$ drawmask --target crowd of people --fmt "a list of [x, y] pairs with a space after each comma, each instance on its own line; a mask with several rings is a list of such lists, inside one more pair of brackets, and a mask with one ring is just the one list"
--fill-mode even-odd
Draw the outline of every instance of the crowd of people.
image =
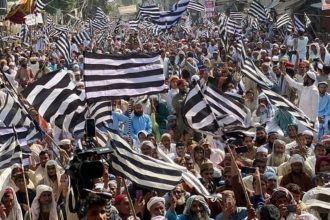
[[[112, 122], [108, 126], [117, 131], [126, 138], [130, 137], [132, 148], [141, 154], [158, 159], [161, 151], [176, 163], [184, 167], [200, 181], [212, 197], [203, 195], [183, 181], [170, 192], [159, 192], [138, 187], [122, 177], [114, 175], [104, 161], [103, 177], [94, 180], [94, 191], [111, 193], [111, 199], [92, 193], [87, 198], [88, 208], [84, 219], [123, 220], [138, 218], [144, 220], [152, 219], [185, 220], [204, 219], [227, 220], [258, 219], [263, 220], [296, 219], [305, 220], [316, 219], [325, 220], [330, 219], [329, 183], [330, 179], [330, 96], [329, 92], [330, 45], [320, 39], [312, 39], [301, 29], [282, 35], [276, 32], [271, 35], [262, 30], [246, 32], [247, 55], [273, 84], [272, 90], [290, 101], [308, 116], [313, 124], [315, 132], [300, 124], [298, 120], [285, 109], [274, 106], [253, 80], [241, 74], [241, 54], [234, 36], [225, 42], [220, 38], [218, 28], [201, 25], [188, 33], [174, 27], [167, 35], [166, 39], [151, 35], [144, 30], [134, 33], [125, 32], [108, 39], [108, 48], [95, 47], [94, 40], [78, 45], [72, 42], [71, 48], [73, 64], [68, 65], [50, 44], [37, 51], [34, 44], [29, 48], [17, 44], [0, 49], [0, 67], [3, 81], [4, 75], [19, 93], [29, 84], [58, 69], [66, 69], [79, 89], [83, 89], [84, 51], [93, 51], [97, 53], [122, 55], [138, 52], [156, 52], [160, 54], [163, 71], [169, 89], [167, 93], [125, 100], [112, 100]], [[53, 126], [43, 119], [35, 109], [29, 109], [32, 115], [49, 135], [43, 139], [29, 145], [32, 152], [28, 162], [12, 165], [10, 175], [0, 192], [0, 220], [20, 220], [24, 219], [41, 220], [74, 220], [79, 218], [73, 210], [70, 197], [72, 190], [69, 175], [65, 172], [78, 142], [69, 136], [57, 141], [59, 149], [50, 141]], [[196, 82], [213, 85], [223, 92], [237, 97], [247, 108], [246, 131], [232, 137], [214, 137], [196, 132], [186, 125], [182, 109], [191, 85]], [[141, 41], [142, 35], [147, 35], [148, 42]], [[6, 102], [2, 98], [1, 105]]]

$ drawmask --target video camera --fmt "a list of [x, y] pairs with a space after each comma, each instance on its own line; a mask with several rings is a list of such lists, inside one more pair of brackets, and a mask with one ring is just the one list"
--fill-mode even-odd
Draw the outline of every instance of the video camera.
[[73, 159], [70, 162], [69, 168], [66, 171], [70, 178], [71, 182], [71, 186], [73, 190], [75, 202], [75, 207], [73, 207], [73, 196], [71, 193], [69, 196], [69, 210], [74, 213], [78, 213], [77, 214], [79, 218], [83, 218], [87, 214], [88, 206], [87, 198], [90, 191], [84, 189], [92, 190], [94, 186], [93, 179], [99, 178], [103, 176], [104, 166], [100, 161], [100, 157], [112, 152], [110, 141], [106, 147], [98, 148], [94, 145], [93, 139], [95, 136], [95, 123], [94, 119], [87, 119], [85, 126], [85, 143], [82, 147], [82, 149], [76, 149]]

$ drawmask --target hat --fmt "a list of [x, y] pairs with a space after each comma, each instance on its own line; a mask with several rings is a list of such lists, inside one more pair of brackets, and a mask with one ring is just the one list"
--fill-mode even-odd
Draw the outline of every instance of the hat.
[[273, 56], [272, 58], [272, 62], [279, 62], [279, 56]]
[[71, 140], [69, 139], [63, 139], [59, 142], [59, 146], [63, 145], [67, 145], [71, 144]]
[[268, 150], [266, 147], [265, 148], [263, 144], [262, 146], [258, 147], [256, 151], [256, 153], [262, 152], [268, 154]]
[[172, 120], [176, 120], [177, 117], [174, 115], [169, 115], [167, 118], [168, 121]]
[[308, 130], [304, 130], [302, 133], [303, 135], [314, 136], [312, 131]]
[[142, 130], [138, 132], [138, 137], [139, 135], [140, 134], [142, 133], [145, 134], [147, 137], [148, 133], [148, 132], [144, 130]]
[[295, 65], [294, 64], [290, 62], [286, 62], [285, 67], [286, 65], [286, 68], [290, 69], [294, 69]]
[[165, 217], [163, 216], [154, 216], [156, 217], [152, 217], [151, 220], [165, 220]]
[[322, 63], [318, 63], [317, 66], [318, 69], [323, 70], [323, 64]]
[[308, 71], [307, 73], [308, 77], [315, 81], [316, 81], [316, 74], [312, 71]]
[[200, 171], [201, 173], [206, 170], [213, 170], [214, 168], [213, 167], [213, 163], [211, 161], [207, 161], [203, 163], [200, 165]]
[[265, 176], [267, 177], [267, 180], [277, 180], [277, 177], [275, 173], [271, 172], [267, 171], [269, 172], [265, 172], [264, 175]]
[[126, 194], [120, 194], [116, 196], [114, 200], [114, 204], [117, 204], [123, 201], [127, 196]]
[[321, 142], [323, 143], [324, 142], [330, 141], [330, 135], [324, 135], [322, 138]]
[[149, 212], [151, 208], [154, 204], [161, 202], [165, 204], [165, 199], [162, 197], [154, 197], [150, 198], [150, 199], [147, 204], [147, 208]]
[[299, 163], [304, 164], [304, 159], [301, 155], [297, 154], [294, 154], [289, 160], [290, 165], [294, 163]]
[[328, 83], [326, 81], [322, 81], [318, 83], [318, 85], [322, 85], [323, 84], [327, 86], [328, 86]]
[[179, 80], [179, 77], [176, 75], [172, 75], [169, 79], [169, 83], [171, 83], [171, 81], [175, 79], [178, 80]]

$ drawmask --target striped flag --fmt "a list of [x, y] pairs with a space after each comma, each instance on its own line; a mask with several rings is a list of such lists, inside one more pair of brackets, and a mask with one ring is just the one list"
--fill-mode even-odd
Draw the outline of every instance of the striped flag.
[[230, 16], [232, 19], [240, 21], [243, 20], [243, 16], [241, 12], [230, 12], [229, 18]]
[[178, 23], [181, 18], [182, 14], [186, 11], [190, 0], [179, 0], [177, 3], [172, 6], [172, 10], [167, 12], [161, 12], [159, 19], [154, 22], [156, 24], [163, 30], [168, 30], [173, 27]]
[[129, 20], [129, 23], [130, 29], [138, 31], [136, 30], [138, 30], [138, 26], [140, 22], [140, 20], [138, 19], [134, 19], [136, 20]]
[[269, 99], [272, 105], [276, 106], [278, 108], [285, 110], [295, 117], [299, 122], [301, 124], [307, 128], [314, 131], [314, 127], [312, 122], [304, 112], [297, 107], [291, 102], [282, 96], [270, 90], [266, 89], [262, 89], [262, 91]]
[[[79, 112], [86, 111], [85, 95], [84, 91], [76, 90], [76, 85], [72, 82], [70, 76], [66, 70], [58, 70], [42, 77], [31, 84], [24, 90], [21, 93], [25, 98], [38, 112], [44, 119], [50, 123], [54, 124], [61, 129], [73, 133], [75, 126], [84, 121], [85, 112], [83, 113], [81, 117], [73, 117]], [[71, 118], [66, 118], [69, 114]]]
[[71, 61], [71, 44], [68, 38], [67, 34], [63, 33], [61, 33], [57, 41], [56, 42], [56, 47], [62, 56], [66, 61], [66, 62], [70, 63]]
[[201, 12], [205, 11], [205, 9], [204, 5], [198, 2], [194, 1], [190, 1], [187, 8], [188, 9], [196, 11]]
[[297, 31], [301, 29], [304, 30], [305, 30], [305, 26], [299, 19], [295, 14], [293, 20], [295, 30], [297, 30]]
[[187, 123], [191, 128], [200, 132], [212, 135], [221, 135], [222, 133], [218, 124], [216, 117], [212, 111], [211, 108], [204, 98], [200, 87], [198, 83], [196, 83], [195, 87], [190, 90], [185, 100], [184, 105], [182, 110], [182, 114], [185, 118]]
[[242, 58], [242, 62], [241, 73], [248, 77], [249, 78], [260, 86], [264, 88], [270, 88], [273, 86], [273, 82], [268, 79], [260, 70], [249, 57], [247, 57], [246, 49], [243, 41], [241, 39], [238, 44], [238, 46], [237, 50], [241, 52]]
[[151, 20], [155, 20], [159, 19], [160, 14], [160, 10], [158, 6], [154, 4], [147, 6], [139, 6], [139, 11], [137, 17], [139, 19], [146, 18], [150, 18]]
[[97, 7], [96, 12], [94, 18], [96, 20], [107, 20], [107, 16], [104, 12], [100, 7]]
[[248, 13], [250, 15], [256, 18], [261, 22], [266, 22], [264, 21], [270, 20], [270, 15], [268, 10], [259, 2], [255, 0], [254, 0], [250, 6]]
[[277, 28], [278, 29], [283, 26], [286, 25], [286, 26], [288, 30], [293, 28], [292, 21], [290, 17], [287, 13], [286, 13], [282, 15], [277, 18], [276, 26]]
[[116, 23], [114, 30], [114, 34], [117, 35], [121, 34], [120, 33], [121, 18], [121, 16]]
[[227, 20], [226, 25], [226, 32], [235, 36], [237, 36], [241, 37], [242, 33], [242, 27], [239, 21], [232, 19], [234, 18], [229, 17]]
[[113, 172], [120, 176], [124, 177], [128, 179], [138, 186], [142, 188], [151, 189], [159, 191], [170, 191], [180, 182], [182, 178], [182, 171], [178, 169], [176, 165], [161, 161], [138, 153], [133, 150], [132, 149], [127, 142], [118, 135], [112, 132], [109, 132], [110, 138], [112, 145], [114, 151], [111, 157], [112, 159], [110, 163], [110, 166]]
[[219, 18], [219, 35], [222, 40], [223, 40], [223, 44], [225, 45], [227, 41], [227, 38], [226, 25], [228, 17], [223, 13], [222, 13]]
[[29, 38], [28, 34], [29, 34], [28, 26], [26, 24], [22, 24], [21, 27], [20, 34], [20, 38], [22, 43], [28, 43], [28, 38]]
[[26, 136], [28, 143], [31, 143], [43, 137], [43, 134], [39, 127], [33, 122], [33, 120], [23, 107], [20, 104], [8, 91], [5, 95], [5, 102], [1, 105], [0, 112], [0, 120], [3, 127], [27, 127], [28, 129]]
[[14, 136], [8, 140], [3, 144], [0, 145], [0, 170], [10, 167], [14, 164], [17, 163], [21, 163], [22, 159], [22, 153], [18, 142], [17, 141], [15, 136]]
[[44, 8], [46, 5], [43, 1], [42, 3], [42, 0], [36, 0], [35, 7], [35, 11], [36, 13], [40, 13]]
[[74, 36], [73, 37], [74, 42], [75, 42], [79, 45], [83, 44], [86, 41], [90, 41], [91, 39], [91, 38], [87, 31], [82, 31], [84, 32], [81, 32], [77, 34]]
[[158, 55], [135, 54], [119, 56], [113, 56], [91, 53], [85, 53], [85, 69], [84, 73], [86, 94], [87, 100], [92, 102], [98, 100], [110, 99], [124, 97], [140, 96], [143, 95], [164, 92], [167, 88], [164, 83], [165, 79], [163, 73], [163, 67], [160, 63], [160, 56]]

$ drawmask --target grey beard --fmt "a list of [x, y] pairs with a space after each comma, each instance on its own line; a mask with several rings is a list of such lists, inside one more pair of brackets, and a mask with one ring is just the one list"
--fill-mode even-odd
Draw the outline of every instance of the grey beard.
[[51, 204], [45, 204], [40, 206], [41, 212], [45, 213], [49, 213], [51, 209]]
[[190, 216], [190, 220], [208, 220], [209, 218], [209, 217], [206, 212], [198, 212], [200, 213], [196, 213]]

